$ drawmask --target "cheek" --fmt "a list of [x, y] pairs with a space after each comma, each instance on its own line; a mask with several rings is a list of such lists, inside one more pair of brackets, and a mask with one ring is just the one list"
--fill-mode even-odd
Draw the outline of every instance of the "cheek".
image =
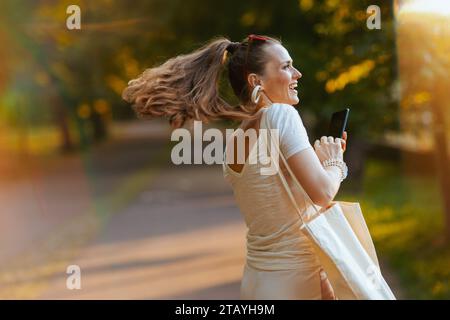
[[268, 85], [269, 91], [278, 96], [285, 96], [287, 93], [288, 87], [290, 83], [290, 76], [285, 74], [286, 73], [281, 73], [274, 77], [273, 77]]
[[278, 90], [280, 93], [280, 94], [284, 95], [284, 96], [288, 94], [288, 88], [291, 81], [291, 76], [285, 72], [283, 73], [282, 73], [278, 79]]

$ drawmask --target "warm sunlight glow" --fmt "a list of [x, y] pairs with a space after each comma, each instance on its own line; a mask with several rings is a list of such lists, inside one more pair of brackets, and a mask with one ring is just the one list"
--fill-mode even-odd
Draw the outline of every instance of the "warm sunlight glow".
[[450, 15], [450, 0], [412, 0], [403, 4], [400, 8], [400, 12], [409, 12], [426, 13], [430, 13], [442, 15]]

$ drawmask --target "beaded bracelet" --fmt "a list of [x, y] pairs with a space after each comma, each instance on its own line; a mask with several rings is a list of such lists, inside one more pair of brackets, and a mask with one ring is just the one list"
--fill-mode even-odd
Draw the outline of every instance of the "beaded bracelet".
[[340, 182], [341, 182], [345, 179], [346, 179], [348, 173], [348, 169], [346, 163], [343, 161], [339, 159], [327, 159], [322, 162], [322, 164], [324, 168], [330, 166], [335, 166], [339, 168], [341, 172], [341, 177]]

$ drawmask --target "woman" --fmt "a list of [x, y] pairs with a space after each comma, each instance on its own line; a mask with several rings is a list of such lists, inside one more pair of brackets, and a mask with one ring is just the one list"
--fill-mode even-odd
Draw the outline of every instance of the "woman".
[[[271, 128], [279, 129], [279, 147], [296, 177], [316, 206], [327, 207], [336, 195], [341, 181], [345, 178], [343, 156], [347, 134], [341, 139], [323, 136], [311, 148], [306, 130], [298, 113], [293, 106], [299, 103], [296, 87], [302, 75], [294, 66], [288, 52], [276, 38], [252, 35], [240, 42], [232, 42], [224, 38], [216, 39], [193, 53], [172, 58], [160, 66], [146, 70], [140, 77], [131, 81], [123, 93], [123, 98], [130, 102], [139, 117], [166, 117], [174, 128], [180, 127], [189, 119], [208, 121], [224, 118], [242, 121], [240, 128], [258, 132], [267, 122]], [[248, 227], [247, 242], [247, 258], [241, 285], [241, 299], [334, 299], [333, 290], [307, 237], [299, 228], [298, 214], [287, 195], [278, 175], [260, 175], [260, 163], [252, 164], [247, 161], [253, 150], [251, 141], [245, 140], [245, 162], [237, 161], [238, 149], [237, 137], [232, 135], [234, 149], [226, 148], [223, 170], [225, 178], [232, 186], [237, 203]], [[218, 86], [221, 71], [226, 64], [230, 83], [241, 104], [237, 107], [232, 107], [219, 97]], [[288, 177], [281, 161], [280, 167], [305, 215], [312, 214], [311, 205]], [[321, 165], [326, 159], [336, 159], [331, 165]]]

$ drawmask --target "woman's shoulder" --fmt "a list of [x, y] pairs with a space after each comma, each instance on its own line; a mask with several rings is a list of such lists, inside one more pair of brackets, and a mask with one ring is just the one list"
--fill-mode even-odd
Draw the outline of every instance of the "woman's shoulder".
[[283, 103], [274, 103], [268, 108], [267, 113], [268, 120], [272, 122], [273, 123], [285, 123], [288, 119], [292, 120], [292, 117], [299, 117], [299, 114], [295, 107], [291, 105]]
[[275, 116], [280, 116], [291, 115], [295, 113], [298, 114], [298, 113], [295, 107], [289, 104], [281, 103], [273, 103], [268, 109], [268, 114]]

